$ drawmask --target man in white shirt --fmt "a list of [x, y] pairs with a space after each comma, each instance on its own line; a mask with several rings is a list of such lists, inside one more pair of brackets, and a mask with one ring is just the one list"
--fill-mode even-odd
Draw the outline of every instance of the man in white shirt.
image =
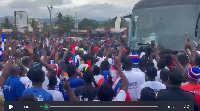
[[135, 65], [134, 63], [134, 67], [131, 69], [135, 72], [138, 72], [140, 76], [141, 74], [144, 78], [145, 77], [145, 73], [144, 73], [146, 70], [147, 64], [145, 60], [144, 59], [140, 59], [139, 63], [137, 64], [139, 65]]
[[25, 77], [20, 77], [20, 81], [24, 84], [26, 89], [33, 87], [32, 86], [32, 82], [28, 77], [24, 76]]
[[53, 100], [56, 101], [64, 101], [64, 100], [63, 96], [61, 92], [55, 89], [55, 87], [57, 83], [57, 79], [55, 75], [51, 75], [49, 78], [49, 82], [48, 89], [47, 91], [53, 96]]
[[164, 59], [160, 59], [158, 63], [157, 64], [158, 71], [157, 72], [156, 81], [163, 83], [162, 82], [162, 81], [160, 77], [160, 74], [161, 70], [165, 68], [166, 67], [165, 63], [166, 64]]
[[137, 100], [137, 96], [140, 92], [139, 90], [139, 86], [143, 84], [144, 82], [145, 84], [145, 76], [142, 75], [138, 72], [133, 71], [132, 68], [132, 64], [133, 64], [130, 58], [128, 57], [127, 56], [124, 60], [124, 64], [123, 62], [125, 69], [123, 72], [126, 77], [128, 80], [129, 84], [128, 89], [128, 93], [130, 94], [132, 101], [136, 101]]
[[[148, 81], [144, 83], [140, 86], [140, 93], [142, 89], [146, 87], [148, 87], [154, 90], [155, 93], [162, 89], [166, 89], [166, 86], [163, 84], [155, 80], [155, 78], [157, 75], [157, 69], [155, 67], [151, 66], [152, 67], [148, 67], [146, 73], [146, 74]], [[140, 99], [140, 94], [139, 92], [138, 99]]]

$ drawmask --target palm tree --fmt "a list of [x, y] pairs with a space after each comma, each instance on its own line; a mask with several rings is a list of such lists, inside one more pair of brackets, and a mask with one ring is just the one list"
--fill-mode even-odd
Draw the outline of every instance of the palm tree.
[[33, 29], [33, 30], [37, 29], [36, 30], [40, 29], [37, 27], [39, 26], [39, 22], [36, 21], [34, 17], [30, 22], [29, 22], [31, 26]]

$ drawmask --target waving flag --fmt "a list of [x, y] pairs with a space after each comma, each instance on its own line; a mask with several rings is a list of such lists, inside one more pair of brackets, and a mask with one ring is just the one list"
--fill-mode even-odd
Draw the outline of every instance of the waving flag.
[[79, 61], [76, 57], [75, 60], [75, 62], [73, 62], [73, 58], [71, 57], [68, 61], [70, 62], [68, 63], [75, 65], [73, 66], [79, 67]]
[[2, 45], [0, 49], [0, 59], [2, 59], [4, 54], [4, 42], [5, 34], [2, 34]]
[[3, 57], [3, 51], [1, 47], [0, 49], [0, 59], [4, 58]]
[[140, 59], [137, 53], [133, 53], [129, 56], [132, 60], [133, 64], [138, 64]]
[[122, 84], [121, 78], [118, 76], [117, 76], [113, 83], [112, 87], [116, 94], [117, 93], [118, 93]]
[[113, 83], [112, 87], [116, 94], [117, 92], [118, 94], [118, 92], [120, 89], [122, 82], [120, 77], [119, 76], [118, 72], [116, 68], [116, 66], [112, 65], [110, 69], [110, 75], [112, 78]]
[[193, 67], [189, 69], [188, 72], [188, 78], [192, 79], [194, 81], [198, 81], [198, 80], [200, 77], [200, 68], [194, 67]]

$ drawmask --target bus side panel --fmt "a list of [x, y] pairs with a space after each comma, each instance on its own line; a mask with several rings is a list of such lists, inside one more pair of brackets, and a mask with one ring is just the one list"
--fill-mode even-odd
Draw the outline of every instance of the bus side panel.
[[137, 41], [138, 43], [142, 43], [144, 42], [142, 39], [150, 36], [150, 34], [155, 33], [158, 39], [158, 44], [165, 47], [165, 48], [169, 48], [173, 50], [181, 51], [184, 50], [184, 44], [186, 40], [185, 33], [186, 32], [190, 33], [189, 34], [190, 38], [191, 41], [195, 40], [196, 42], [197, 38], [193, 37], [195, 36], [195, 31], [196, 23], [199, 11], [199, 6], [197, 5], [181, 5], [177, 6], [169, 6], [163, 7], [149, 8], [145, 9], [133, 10], [133, 19], [138, 18], [136, 19], [135, 23], [137, 27], [137, 35]]

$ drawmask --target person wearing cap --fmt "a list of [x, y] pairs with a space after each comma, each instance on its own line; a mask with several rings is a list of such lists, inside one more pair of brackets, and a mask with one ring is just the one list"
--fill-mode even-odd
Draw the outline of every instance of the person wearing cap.
[[199, 107], [194, 95], [192, 93], [188, 92], [187, 92], [181, 89], [181, 83], [182, 83], [184, 78], [180, 71], [177, 69], [172, 69], [171, 71], [170, 69], [168, 81], [169, 81], [169, 86], [170, 88], [165, 90], [161, 90], [158, 92], [156, 97], [158, 101], [192, 101], [194, 104], [194, 111], [199, 111]]
[[[195, 94], [195, 97], [199, 105], [200, 105], [200, 85], [197, 85], [198, 80], [200, 77], [200, 68], [196, 67], [193, 67], [189, 69], [188, 72], [189, 84], [187, 85], [182, 86], [181, 88], [185, 91], [187, 91]], [[197, 56], [195, 60], [195, 65], [198, 66], [200, 65], [198, 62], [198, 61], [200, 58], [200, 57]]]

